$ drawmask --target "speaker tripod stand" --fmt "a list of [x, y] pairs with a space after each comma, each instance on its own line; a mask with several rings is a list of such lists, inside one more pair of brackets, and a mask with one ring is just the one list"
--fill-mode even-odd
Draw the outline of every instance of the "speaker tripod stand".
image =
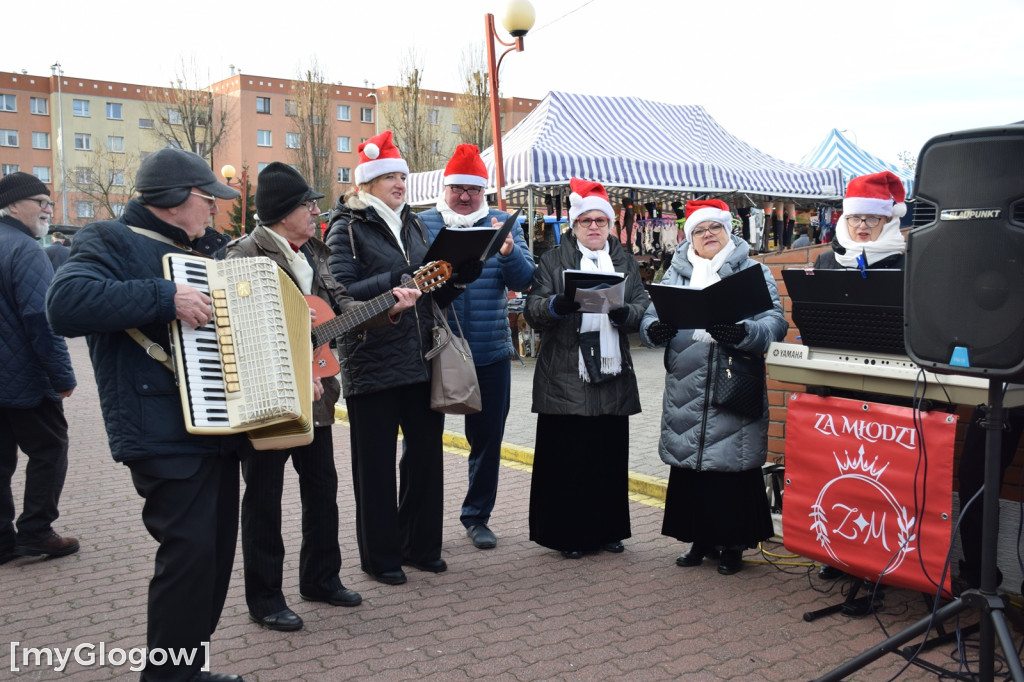
[[986, 431], [984, 476], [982, 553], [980, 588], [964, 591], [960, 596], [928, 616], [817, 679], [817, 682], [840, 681], [888, 653], [896, 653], [901, 646], [930, 630], [935, 623], [942, 623], [966, 611], [977, 609], [980, 613], [979, 680], [989, 682], [995, 678], [995, 641], [998, 640], [1014, 682], [1024, 682], [1024, 671], [1018, 658], [1006, 620], [1003, 601], [996, 592], [996, 559], [998, 538], [1000, 451], [1003, 423], [1003, 382], [991, 378], [988, 389], [989, 413], [984, 425]]

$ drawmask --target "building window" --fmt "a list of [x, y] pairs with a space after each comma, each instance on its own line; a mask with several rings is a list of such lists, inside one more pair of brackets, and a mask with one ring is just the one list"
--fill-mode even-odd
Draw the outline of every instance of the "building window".
[[337, 152], [342, 152], [344, 153], [351, 152], [351, 138], [346, 136], [338, 136], [337, 139]]
[[429, 109], [427, 113], [427, 120], [428, 124], [433, 125], [437, 125], [439, 118], [439, 109]]
[[298, 149], [300, 146], [300, 134], [295, 132], [287, 132], [286, 135], [286, 148], [293, 149]]
[[440, 154], [440, 143], [437, 139], [430, 142], [430, 150], [432, 154]]
[[18, 130], [0, 130], [0, 146], [9, 147], [19, 147]]
[[347, 167], [339, 167], [337, 170], [337, 183], [351, 183], [351, 169]]
[[48, 184], [52, 182], [50, 167], [40, 166], [33, 166], [33, 174], [42, 182]]
[[351, 107], [348, 105], [337, 105], [337, 120], [342, 121], [351, 121]]
[[108, 136], [108, 151], [115, 153], [124, 153], [124, 137], [118, 136]]
[[86, 100], [73, 99], [73, 115], [80, 117], [90, 117], [90, 102]]
[[454, 134], [458, 134], [459, 132], [459, 128], [458, 124], [453, 123], [451, 126], [451, 133]]
[[45, 132], [32, 132], [32, 147], [35, 149], [50, 149], [50, 134]]
[[33, 114], [44, 115], [48, 115], [48, 99], [37, 97], [30, 97], [30, 112]]
[[272, 138], [271, 131], [267, 130], [257, 130], [257, 145], [259, 146], [268, 147], [272, 146]]
[[298, 105], [297, 101], [293, 100], [285, 100], [285, 115], [295, 117], [293, 116], [298, 116]]
[[194, 150], [196, 154], [204, 158], [208, 156], [207, 144], [203, 142], [196, 142], [194, 146]]
[[88, 151], [92, 151], [91, 138], [91, 134], [81, 133], [75, 133], [74, 138], [74, 148], [77, 150]]
[[268, 97], [256, 97], [256, 109], [257, 113], [262, 114], [271, 114], [271, 99]]
[[17, 112], [16, 101], [16, 95], [10, 94], [0, 94], [0, 111], [13, 112]]
[[166, 109], [167, 118], [167, 122], [172, 125], [181, 125], [182, 121], [181, 112], [177, 109]]
[[125, 186], [124, 174], [124, 170], [115, 170], [113, 169], [108, 171], [108, 180], [110, 185], [115, 186]]
[[113, 120], [123, 120], [122, 111], [122, 103], [108, 102], [106, 105], [106, 118]]
[[367, 107], [363, 107], [361, 110], [361, 122], [366, 123], [374, 123], [374, 113], [372, 108]]
[[74, 183], [81, 185], [87, 185], [93, 182], [93, 174], [90, 168], [81, 167], [74, 169]]
[[269, 165], [268, 162], [259, 162], [257, 168], [257, 175], [261, 172]]
[[19, 164], [0, 164], [0, 176], [4, 176], [8, 175], [12, 173], [19, 172], [20, 168]]
[[94, 217], [93, 205], [91, 202], [82, 201], [77, 202], [76, 211], [79, 218], [90, 218]]
[[153, 119], [145, 118], [140, 118], [138, 121], [138, 127], [141, 129], [154, 129], [154, 123]]
[[124, 213], [125, 204], [120, 202], [110, 203], [112, 213], [112, 217], [119, 217]]

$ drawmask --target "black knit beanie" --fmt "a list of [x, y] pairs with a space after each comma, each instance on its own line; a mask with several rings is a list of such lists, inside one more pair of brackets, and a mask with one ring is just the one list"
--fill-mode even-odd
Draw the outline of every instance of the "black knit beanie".
[[39, 194], [51, 195], [49, 189], [34, 175], [18, 171], [9, 174], [0, 179], [0, 208], [4, 208], [18, 201]]
[[271, 225], [283, 219], [300, 204], [311, 199], [320, 199], [326, 195], [313, 191], [299, 172], [289, 165], [279, 162], [271, 162], [258, 175], [255, 199], [256, 209], [259, 220], [263, 225]]

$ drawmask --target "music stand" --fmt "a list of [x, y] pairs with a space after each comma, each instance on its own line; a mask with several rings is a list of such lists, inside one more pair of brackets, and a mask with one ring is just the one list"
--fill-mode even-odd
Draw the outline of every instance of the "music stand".
[[1016, 682], [1024, 682], [1024, 671], [1018, 658], [1005, 617], [1003, 600], [996, 592], [997, 523], [998, 519], [1001, 435], [1003, 418], [1003, 381], [990, 379], [988, 390], [989, 410], [987, 417], [982, 424], [986, 431], [984, 473], [982, 555], [980, 588], [965, 590], [960, 596], [928, 616], [817, 679], [817, 682], [839, 681], [888, 653], [897, 653], [900, 646], [931, 629], [934, 623], [941, 623], [969, 609], [980, 610], [979, 678], [986, 682], [994, 680], [995, 642], [997, 637], [1004, 653], [1011, 677]]

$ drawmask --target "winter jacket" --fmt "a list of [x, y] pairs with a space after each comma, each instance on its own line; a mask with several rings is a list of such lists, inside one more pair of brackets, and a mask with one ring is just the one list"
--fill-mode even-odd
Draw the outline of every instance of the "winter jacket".
[[157, 458], [173, 458], [184, 455], [212, 456], [220, 453], [224, 437], [189, 434], [185, 429], [181, 400], [174, 373], [152, 358], [123, 330], [136, 327], [162, 347], [169, 350], [168, 325], [176, 316], [174, 297], [177, 285], [164, 278], [161, 259], [165, 253], [184, 253], [177, 247], [131, 231], [127, 225], [148, 229], [187, 247], [189, 241], [186, 232], [157, 218], [137, 200], [132, 200], [119, 220], [95, 222], [76, 233], [69, 260], [62, 266], [47, 295], [47, 315], [56, 333], [71, 337], [86, 335], [112, 455], [119, 462]]
[[[356, 195], [340, 198], [330, 214], [327, 245], [330, 249], [329, 265], [332, 276], [345, 286], [350, 296], [359, 301], [365, 301], [393, 288], [391, 282], [392, 272], [422, 265], [429, 245], [427, 228], [406, 205], [402, 212], [402, 233], [405, 249], [399, 244], [390, 228], [376, 212]], [[344, 398], [430, 380], [430, 365], [422, 355], [430, 348], [433, 323], [431, 295], [423, 295], [412, 309], [404, 311], [393, 325], [348, 332], [337, 340]]]
[[534, 374], [532, 411], [536, 413], [589, 416], [608, 415], [627, 416], [641, 412], [637, 383], [629, 348], [628, 333], [636, 330], [649, 300], [641, 281], [636, 261], [616, 240], [610, 239], [610, 255], [615, 271], [626, 275], [624, 300], [629, 311], [626, 321], [618, 327], [622, 372], [614, 378], [596, 384], [582, 380], [579, 369], [579, 332], [583, 315], [577, 312], [560, 318], [551, 311], [549, 303], [552, 296], [564, 292], [562, 273], [568, 269], [579, 269], [582, 256], [574, 236], [567, 232], [559, 247], [544, 254], [535, 272], [524, 313], [529, 324], [541, 334], [540, 352]]
[[[663, 398], [663, 410], [659, 456], [669, 465], [701, 471], [744, 471], [760, 467], [766, 460], [767, 447], [768, 403], [766, 394], [761, 418], [750, 419], [710, 405], [711, 391], [717, 366], [717, 344], [693, 340], [693, 330], [680, 330], [666, 347], [665, 364], [667, 373]], [[771, 342], [783, 340], [788, 328], [774, 278], [767, 267], [749, 258], [749, 245], [734, 234], [731, 239], [737, 247], [718, 273], [724, 278], [750, 267], [760, 267], [773, 301], [773, 308], [741, 322], [748, 332], [736, 348], [756, 353], [765, 353]], [[688, 285], [694, 268], [686, 257], [690, 244], [685, 242], [678, 249], [661, 284]], [[659, 318], [652, 305], [646, 313], [641, 324], [641, 338], [645, 345], [652, 345], [646, 329]]]
[[[452, 302], [450, 310], [454, 311], [469, 342], [475, 364], [482, 366], [512, 357], [513, 351], [507, 305], [509, 291], [524, 291], [530, 284], [536, 266], [524, 240], [522, 228], [517, 225], [511, 229], [515, 241], [512, 253], [506, 256], [498, 254], [488, 259], [479, 278], [467, 285], [464, 291]], [[443, 217], [436, 208], [417, 214], [429, 229], [431, 243], [444, 227]], [[503, 223], [509, 215], [493, 209], [474, 226], [491, 226], [491, 219], [496, 218]], [[450, 324], [454, 325], [454, 318], [450, 317]], [[444, 286], [452, 286], [450, 282]]]
[[0, 407], [27, 409], [38, 405], [44, 400], [61, 401], [59, 394], [75, 388], [76, 382], [65, 340], [52, 331], [45, 314], [45, 296], [53, 276], [53, 269], [44, 251], [32, 236], [30, 229], [11, 216], [0, 217]]
[[[311, 287], [311, 295], [317, 296], [332, 305], [336, 314], [340, 314], [351, 305], [358, 305], [330, 273], [328, 263], [330, 252], [326, 245], [316, 239], [310, 239], [299, 249], [314, 268], [315, 274]], [[226, 247], [226, 258], [265, 256], [271, 259], [294, 280], [294, 276], [288, 265], [288, 259], [266, 227], [260, 224], [250, 233], [229, 243]], [[322, 379], [323, 395], [313, 406], [314, 427], [328, 426], [334, 423], [335, 406], [340, 394], [340, 383], [336, 377], [326, 377]], [[384, 312], [359, 327], [378, 326], [389, 323], [388, 315]], [[328, 322], [319, 319], [318, 323]]]

